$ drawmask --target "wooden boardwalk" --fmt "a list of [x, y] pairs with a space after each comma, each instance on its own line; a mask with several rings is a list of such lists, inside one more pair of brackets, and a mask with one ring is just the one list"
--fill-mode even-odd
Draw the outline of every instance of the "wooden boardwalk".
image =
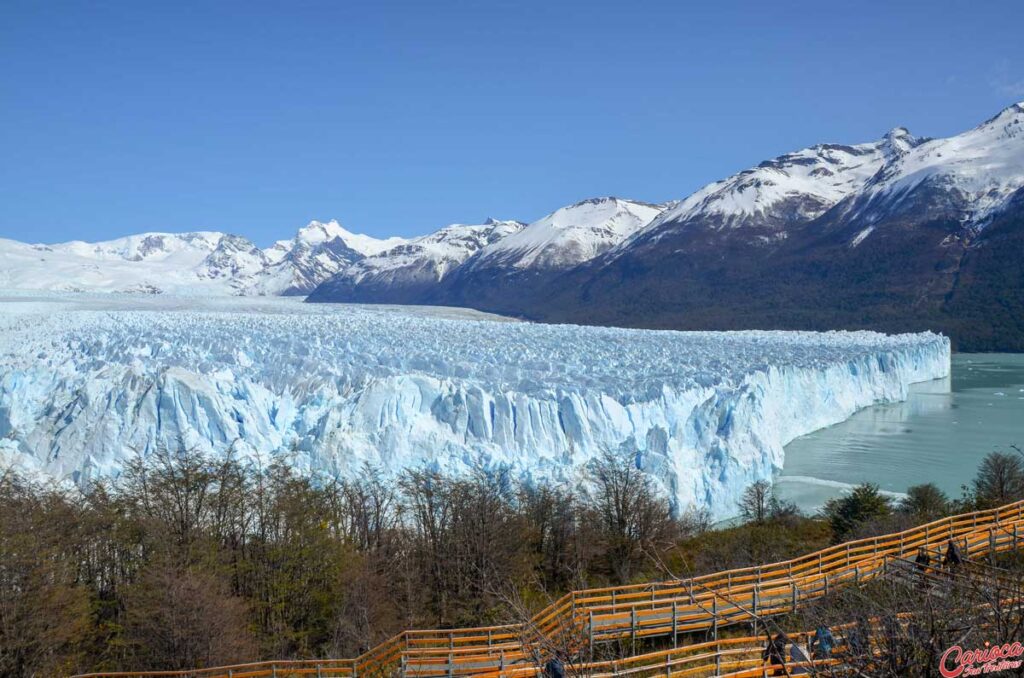
[[[525, 623], [473, 628], [405, 631], [356, 658], [343, 660], [275, 661], [187, 671], [95, 673], [74, 678], [145, 678], [168, 675], [183, 678], [283, 678], [302, 676], [324, 678], [386, 676], [505, 676], [534, 675], [541, 656], [551, 647], [573, 647], [584, 655], [603, 642], [665, 637], [676, 647], [679, 634], [703, 630], [714, 639], [710, 642], [608, 663], [596, 663], [594, 667], [611, 675], [634, 675], [627, 669], [631, 661], [654, 657], [669, 663], [658, 675], [762, 675], [720, 672], [742, 670], [740, 646], [732, 647], [733, 641], [717, 640], [719, 627], [752, 622], [755, 618], [791, 612], [807, 601], [824, 596], [837, 587], [858, 585], [882, 575], [892, 560], [912, 558], [920, 546], [939, 550], [951, 539], [956, 540], [965, 556], [1016, 549], [1024, 537], [1024, 501], [998, 508], [949, 517], [898, 533], [843, 543], [789, 561], [732, 570], [687, 579], [575, 591], [567, 594]], [[694, 666], [678, 673], [676, 668], [706, 659], [713, 664]], [[635, 675], [652, 675], [646, 667]], [[691, 657], [710, 655], [697, 661]]]

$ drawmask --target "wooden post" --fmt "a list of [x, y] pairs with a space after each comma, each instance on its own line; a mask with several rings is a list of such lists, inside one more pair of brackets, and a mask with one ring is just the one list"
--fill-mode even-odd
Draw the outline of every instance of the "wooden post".
[[638, 620], [637, 622], [637, 612], [635, 606], [631, 608], [631, 642], [632, 648], [635, 652], [636, 637]]
[[677, 602], [673, 599], [672, 606], [672, 639], [673, 647], [678, 647], [678, 630], [677, 607]]
[[791, 582], [792, 598], [792, 610], [794, 614], [797, 610], [798, 594], [798, 588], [795, 582]]
[[757, 588], [754, 588], [752, 598], [752, 608], [754, 616], [752, 622], [752, 635], [757, 635], [757, 624], [758, 604], [759, 592]]
[[594, 615], [593, 610], [589, 610], [588, 636], [589, 634], [589, 645], [592, 659], [594, 640]]

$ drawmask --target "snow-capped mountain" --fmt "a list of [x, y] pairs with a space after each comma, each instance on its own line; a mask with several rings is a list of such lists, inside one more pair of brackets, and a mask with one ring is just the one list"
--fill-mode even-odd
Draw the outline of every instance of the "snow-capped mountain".
[[264, 251], [268, 264], [241, 288], [241, 293], [270, 295], [281, 294], [298, 295], [307, 294], [334, 275], [363, 259], [405, 242], [402, 238], [375, 239], [369, 236], [349, 232], [336, 221], [325, 222], [314, 221], [298, 231], [294, 239], [279, 241]]
[[586, 263], [606, 252], [642, 229], [660, 214], [666, 207], [611, 197], [604, 197], [582, 201], [560, 209], [530, 224], [519, 232], [483, 249], [446, 277], [432, 294], [426, 297], [426, 303], [487, 308], [493, 312], [517, 315], [527, 310], [532, 300], [542, 298], [557, 277]]
[[665, 225], [674, 224], [676, 229], [689, 222], [698, 221], [705, 227], [721, 229], [753, 228], [778, 231], [816, 218], [844, 199], [862, 190], [882, 168], [901, 158], [923, 141], [913, 136], [904, 128], [894, 128], [879, 141], [856, 145], [821, 144], [772, 159], [702, 188], [663, 213], [645, 232], [663, 234], [674, 229]]
[[34, 245], [0, 240], [0, 288], [275, 295], [310, 294], [310, 300], [455, 305], [539, 319], [686, 329], [851, 327], [890, 330], [942, 329], [967, 348], [1024, 348], [1024, 320], [995, 320], [1000, 317], [1024, 318], [1024, 271], [1019, 253], [1024, 244], [1024, 103], [1017, 103], [973, 129], [945, 139], [921, 139], [899, 126], [872, 143], [820, 144], [769, 160], [700, 189], [682, 200], [660, 205], [602, 197], [566, 206], [529, 225], [506, 222], [450, 226], [423, 237], [378, 239], [351, 233], [335, 222], [312, 222], [291, 239], [261, 250], [243, 238], [210, 232], [179, 234], [149, 233], [107, 242]]
[[314, 220], [298, 231], [294, 238], [277, 242], [266, 251], [273, 263], [278, 262], [297, 247], [311, 249], [335, 240], [340, 240], [346, 247], [363, 256], [372, 256], [405, 243], [406, 239], [399, 237], [391, 237], [384, 239], [378, 239], [367, 235], [352, 233], [342, 227], [338, 221], [321, 222]]
[[661, 206], [605, 198], [566, 207], [481, 250], [439, 279], [407, 295], [377, 283], [365, 297], [359, 284], [332, 289], [325, 284], [310, 300], [422, 303], [461, 306], [541, 320], [680, 329], [814, 329], [859, 328], [899, 331], [938, 329], [950, 334], [961, 349], [1024, 349], [1024, 104], [1015, 104], [975, 128], [946, 139], [926, 139], [898, 126], [874, 142], [855, 144], [820, 144], [775, 158], [708, 185], [680, 201]]
[[377, 254], [363, 258], [344, 269], [318, 288], [312, 297], [312, 301], [321, 300], [402, 303], [421, 303], [450, 272], [476, 253], [522, 230], [525, 225], [520, 222], [489, 219], [482, 225], [453, 224], [428, 235], [414, 238]]
[[0, 240], [0, 288], [63, 291], [137, 292], [192, 294], [306, 294], [340, 270], [365, 257], [405, 242], [402, 238], [377, 239], [347, 231], [335, 221], [323, 223], [315, 221], [300, 230], [293, 239], [280, 241], [264, 251], [242, 236], [216, 232], [172, 233], [147, 233], [96, 243], [77, 241], [51, 245], [28, 244], [10, 240]]
[[560, 209], [530, 224], [491, 221], [479, 226], [451, 226], [364, 260], [337, 275], [310, 295], [310, 301], [326, 301], [471, 305], [483, 302], [485, 298], [499, 298], [512, 289], [524, 294], [526, 286], [537, 287], [551, 276], [592, 259], [637, 232], [663, 211], [664, 207], [630, 200], [609, 197], [586, 200]]
[[586, 200], [561, 208], [511, 235], [485, 248], [469, 262], [467, 269], [475, 271], [491, 268], [532, 269], [540, 270], [563, 269], [588, 261], [621, 242], [647, 225], [664, 210], [663, 206], [611, 197]]
[[938, 329], [952, 336], [962, 350], [1024, 350], [1024, 144], [1024, 104], [1014, 104], [981, 125], [951, 138], [922, 140], [899, 127], [877, 142], [852, 146], [823, 145], [783, 156], [701, 189], [616, 248], [565, 274], [543, 296], [513, 296], [519, 307], [500, 309], [538, 319], [681, 329], [784, 328], [816, 329], [865, 328], [895, 331]]
[[901, 213], [919, 221], [926, 216], [954, 217], [963, 223], [983, 227], [990, 217], [1005, 208], [1011, 198], [1024, 184], [1024, 102], [1009, 107], [977, 127], [954, 137], [927, 141], [887, 163], [843, 210], [843, 219], [861, 222], [865, 227]]
[[207, 259], [217, 252], [215, 259], [227, 270], [234, 266], [228, 251], [217, 251], [224, 234], [213, 232], [182, 233], [147, 233], [96, 243], [76, 241], [52, 245], [32, 245], [10, 240], [0, 240], [0, 288], [52, 290], [61, 291], [154, 291], [165, 290], [186, 291], [181, 288], [217, 287], [223, 284], [213, 275], [217, 265], [207, 266]]

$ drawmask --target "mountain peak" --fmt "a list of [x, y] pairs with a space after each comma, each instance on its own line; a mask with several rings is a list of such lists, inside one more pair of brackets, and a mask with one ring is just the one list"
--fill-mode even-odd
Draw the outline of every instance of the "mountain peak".
[[1024, 102], [1018, 102], [1007, 107], [975, 128], [971, 132], [992, 133], [1001, 134], [1010, 137], [1018, 136], [1024, 126]]
[[926, 139], [912, 135], [907, 128], [899, 126], [892, 129], [883, 136], [883, 147], [892, 154], [898, 156], [902, 155], [926, 141]]
[[602, 205], [611, 203], [630, 202], [614, 196], [598, 196], [579, 201], [569, 206], [568, 209], [593, 205]]
[[893, 128], [885, 134], [883, 138], [887, 141], [892, 142], [906, 139], [913, 140], [914, 138], [906, 127], [898, 126]]
[[299, 229], [296, 235], [296, 241], [305, 243], [311, 245], [316, 245], [339, 237], [343, 239], [347, 236], [354, 235], [341, 226], [337, 220], [331, 220], [328, 222], [323, 222], [316, 220], [312, 220], [306, 226]]
[[1024, 114], [1024, 101], [1009, 105], [992, 118], [986, 121], [983, 125], [988, 124], [992, 122], [1004, 120], [1008, 121]]
[[315, 247], [339, 238], [349, 248], [365, 256], [370, 256], [407, 242], [406, 238], [394, 237], [380, 239], [362, 234], [354, 233], [346, 229], [336, 220], [325, 222], [314, 220], [299, 230], [294, 240], [295, 243]]

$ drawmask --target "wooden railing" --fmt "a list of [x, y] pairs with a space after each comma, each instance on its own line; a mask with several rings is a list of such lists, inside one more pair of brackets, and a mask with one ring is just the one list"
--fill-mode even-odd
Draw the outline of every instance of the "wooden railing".
[[[769, 664], [763, 657], [769, 634], [757, 636], [736, 637], [686, 645], [682, 647], [639, 654], [616, 660], [581, 662], [572, 666], [574, 673], [594, 678], [631, 677], [672, 677], [761, 678], [773, 675], [778, 668]], [[891, 631], [885, 619], [873, 618], [864, 623], [852, 622], [830, 627], [834, 642], [829, 657], [814, 659], [809, 646], [814, 631], [790, 632], [786, 634], [789, 642], [801, 647], [808, 661], [795, 661], [785, 658], [786, 675], [799, 674], [801, 668], [828, 668], [828, 675], [865, 674], [844, 663], [849, 656], [856, 656], [858, 660], [870, 659], [883, 646], [880, 641]], [[543, 669], [536, 664], [477, 674], [478, 678], [528, 678], [543, 676]], [[992, 613], [996, 607], [1004, 612], [1021, 609], [1024, 605], [1019, 588], [1015, 584], [1013, 594], [999, 599], [998, 606], [983, 603], [974, 608], [978, 613]], [[849, 647], [850, 631], [859, 629], [862, 642], [871, 649], [863, 651], [865, 656], [851, 652]], [[891, 617], [904, 629], [915, 617], [914, 613], [904, 612]], [[944, 581], [948, 582], [956, 578], [948, 569]], [[979, 629], [991, 626], [993, 622], [981, 623]]]
[[1015, 549], [1024, 535], [1024, 501], [998, 508], [949, 517], [898, 533], [848, 542], [787, 561], [726, 571], [687, 579], [570, 592], [522, 624], [442, 630], [414, 630], [401, 633], [356, 658], [349, 660], [259, 663], [184, 672], [96, 673], [75, 678], [107, 678], [165, 676], [205, 678], [243, 678], [300, 676], [355, 677], [402, 675], [437, 676], [476, 675], [534, 661], [539, 647], [551, 642], [573, 642], [584, 647], [619, 639], [638, 640], [654, 636], [672, 636], [674, 646], [680, 634], [704, 630], [715, 634], [724, 625], [752, 621], [753, 617], [789, 612], [808, 600], [824, 596], [834, 587], [862, 583], [882, 574], [887, 557], [911, 557], [920, 546], [935, 548], [954, 538], [966, 554]]
[[[640, 654], [617, 660], [584, 662], [574, 667], [575, 672], [593, 678], [609, 678], [613, 676], [714, 676], [754, 676], [771, 675], [771, 667], [767, 667], [762, 655], [766, 642], [765, 636], [747, 636], [709, 641], [671, 649]], [[544, 675], [542, 669], [534, 665], [517, 667], [511, 669], [478, 674], [482, 678], [527, 678]], [[786, 667], [791, 670], [799, 667], [815, 666], [822, 667], [837, 664], [837, 659], [802, 662], [786, 661]], [[799, 632], [788, 634], [790, 641], [805, 646], [814, 632]]]

